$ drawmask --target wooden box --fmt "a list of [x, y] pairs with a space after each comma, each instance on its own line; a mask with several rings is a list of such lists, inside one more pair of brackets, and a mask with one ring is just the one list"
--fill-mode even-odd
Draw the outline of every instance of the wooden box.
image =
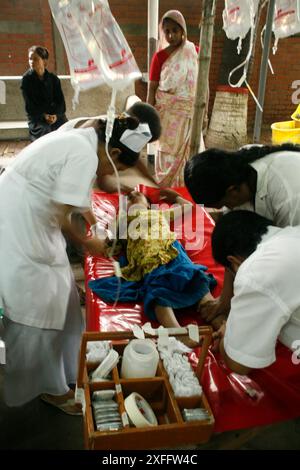
[[[113, 370], [111, 375], [112, 379], [107, 382], [90, 382], [88, 373], [99, 365], [86, 362], [86, 347], [88, 341], [101, 341], [108, 340], [112, 341], [113, 347], [121, 356], [124, 348], [134, 336], [132, 332], [115, 332], [93, 333], [88, 332], [83, 334], [81, 346], [79, 371], [77, 385], [77, 393], [79, 392], [83, 406], [84, 434], [85, 445], [86, 449], [111, 450], [128, 450], [169, 448], [181, 446], [187, 444], [200, 444], [208, 441], [213, 431], [214, 421], [213, 415], [205, 395], [182, 398], [175, 397], [161, 359], [158, 365], [156, 376], [152, 378], [124, 379], [120, 378], [120, 362]], [[116, 400], [119, 406], [120, 415], [125, 414], [124, 399], [133, 392], [137, 392], [145, 398], [152, 408], [158, 421], [158, 426], [137, 428], [127, 424], [119, 431], [98, 431], [95, 425], [91, 400], [93, 391], [116, 388]], [[212, 331], [210, 327], [199, 327], [199, 334], [203, 336], [203, 340], [197, 368], [195, 372], [200, 382], [205, 358], [212, 338]], [[205, 409], [208, 413], [208, 419], [184, 422], [181, 412], [184, 408], [200, 408]]]

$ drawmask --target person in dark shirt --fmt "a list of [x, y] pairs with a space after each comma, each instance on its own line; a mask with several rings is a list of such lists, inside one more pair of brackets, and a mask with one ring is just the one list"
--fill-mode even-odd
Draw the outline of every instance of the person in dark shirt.
[[66, 107], [60, 81], [56, 75], [48, 71], [46, 67], [49, 56], [48, 50], [42, 46], [31, 46], [28, 51], [29, 64], [30, 68], [22, 77], [21, 88], [25, 103], [25, 107], [28, 118], [28, 123], [30, 139], [32, 141], [59, 128], [67, 119], [65, 115]]

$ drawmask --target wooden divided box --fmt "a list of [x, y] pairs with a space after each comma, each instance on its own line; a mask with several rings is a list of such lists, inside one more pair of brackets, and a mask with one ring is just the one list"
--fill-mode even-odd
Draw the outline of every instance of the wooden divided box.
[[[87, 362], [86, 357], [87, 341], [111, 341], [113, 347], [121, 356], [125, 347], [134, 336], [132, 332], [114, 332], [92, 333], [88, 332], [83, 334], [81, 346], [79, 371], [77, 385], [77, 392], [81, 397], [83, 405], [84, 435], [86, 449], [109, 450], [128, 450], [170, 448], [188, 444], [200, 444], [208, 441], [213, 431], [214, 419], [212, 412], [204, 393], [202, 395], [182, 398], [175, 397], [165, 369], [160, 359], [155, 378], [141, 378], [123, 379], [120, 375], [122, 357], [117, 365], [112, 371], [110, 381], [92, 382], [89, 378], [90, 372], [96, 368], [99, 364]], [[94, 420], [92, 404], [93, 391], [115, 389], [116, 393], [115, 400], [118, 404], [118, 410], [123, 419], [123, 429], [111, 431], [98, 431]], [[124, 400], [133, 392], [140, 394], [149, 404], [154, 412], [158, 422], [158, 426], [133, 427], [127, 419], [125, 409]], [[203, 340], [199, 355], [197, 368], [195, 372], [201, 385], [201, 376], [205, 359], [212, 336], [212, 331], [210, 327], [199, 327], [199, 333]], [[206, 411], [207, 417], [201, 420], [193, 421], [183, 421], [182, 409], [202, 408]], [[145, 337], [156, 338], [145, 333]], [[180, 335], [175, 335], [180, 339]]]

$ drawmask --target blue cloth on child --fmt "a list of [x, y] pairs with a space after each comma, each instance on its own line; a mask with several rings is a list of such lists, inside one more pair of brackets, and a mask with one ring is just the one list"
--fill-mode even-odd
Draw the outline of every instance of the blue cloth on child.
[[[121, 278], [120, 292], [118, 300], [122, 302], [143, 302], [145, 315], [151, 320], [156, 320], [154, 308], [155, 304], [163, 306], [167, 306], [177, 309], [192, 306], [206, 295], [216, 284], [215, 278], [210, 274], [206, 274], [207, 267], [200, 265], [194, 264], [189, 257], [180, 242], [176, 241], [172, 244], [178, 251], [178, 256], [167, 264], [160, 266], [149, 273], [142, 280], [137, 282], [125, 280]], [[106, 302], [115, 302], [118, 289], [118, 278], [114, 276], [112, 277], [102, 278], [90, 281], [88, 284], [91, 290]]]

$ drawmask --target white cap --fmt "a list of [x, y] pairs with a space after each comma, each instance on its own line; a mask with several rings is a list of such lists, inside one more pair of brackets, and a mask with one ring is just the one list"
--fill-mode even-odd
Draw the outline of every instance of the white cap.
[[120, 139], [120, 142], [128, 148], [137, 153], [139, 153], [144, 146], [151, 140], [152, 135], [148, 123], [140, 123], [137, 128], [132, 130], [130, 129], [125, 130]]

